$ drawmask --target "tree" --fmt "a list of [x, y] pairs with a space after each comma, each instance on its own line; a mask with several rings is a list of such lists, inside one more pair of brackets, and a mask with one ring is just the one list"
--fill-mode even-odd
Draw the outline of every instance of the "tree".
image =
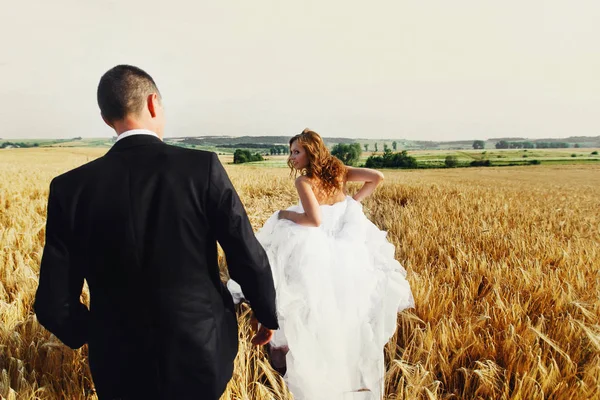
[[387, 152], [389, 148], [387, 144], [385, 142], [383, 146], [384, 146], [384, 152]]
[[238, 149], [234, 151], [234, 156], [233, 160], [234, 164], [239, 164], [243, 163], [248, 162], [247, 151], [241, 150], [242, 149]]
[[445, 166], [449, 168], [452, 168], [457, 166], [458, 165], [458, 161], [457, 157], [452, 155], [448, 155], [445, 159]]
[[508, 149], [509, 147], [510, 146], [508, 141], [502, 140], [495, 144], [496, 149]]
[[476, 167], [481, 166], [491, 166], [491, 161], [486, 159], [482, 159], [480, 160], [474, 160], [470, 162], [470, 166]]
[[363, 145], [365, 152], [368, 152], [368, 149], [369, 145], [367, 144], [365, 144]]
[[473, 143], [473, 149], [484, 149], [485, 147], [485, 142], [481, 140], [475, 140]]
[[262, 161], [265, 159], [259, 153], [251, 154], [249, 150], [236, 149], [234, 153], [234, 164], [239, 164], [249, 162]]
[[395, 141], [392, 142], [392, 147], [395, 152], [397, 149], [397, 142]]
[[379, 151], [378, 150], [378, 146], [377, 141], [374, 146], [375, 148], [375, 152]]
[[360, 144], [356, 143], [348, 144], [344, 144], [340, 143], [335, 145], [330, 153], [342, 161], [346, 165], [352, 166], [356, 164], [360, 158], [361, 153], [362, 153], [361, 149]]
[[523, 147], [523, 143], [521, 142], [509, 142], [509, 148], [512, 149], [519, 149]]

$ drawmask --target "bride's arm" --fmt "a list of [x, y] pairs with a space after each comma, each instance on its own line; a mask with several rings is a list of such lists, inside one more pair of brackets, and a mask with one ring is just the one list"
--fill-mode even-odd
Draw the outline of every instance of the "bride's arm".
[[364, 182], [364, 184], [360, 190], [353, 196], [353, 199], [359, 202], [370, 195], [384, 178], [384, 174], [379, 171], [371, 169], [365, 168], [361, 168], [347, 167], [347, 181]]
[[301, 225], [315, 227], [321, 226], [321, 212], [318, 201], [315, 196], [311, 186], [308, 180], [305, 176], [301, 176], [296, 179], [295, 183], [302, 205], [304, 209], [304, 213], [299, 213], [282, 209], [279, 213], [279, 219], [287, 219]]

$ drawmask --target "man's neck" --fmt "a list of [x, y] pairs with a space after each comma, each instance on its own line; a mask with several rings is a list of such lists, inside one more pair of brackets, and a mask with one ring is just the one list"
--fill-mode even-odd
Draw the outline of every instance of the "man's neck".
[[116, 123], [114, 127], [114, 128], [118, 136], [125, 132], [139, 129], [152, 130], [142, 124], [138, 123], [134, 121], [122, 121], [124, 122]]
[[160, 132], [155, 132], [152, 128], [147, 126], [147, 125], [135, 120], [129, 119], [125, 119], [114, 124], [114, 129], [118, 136], [125, 132], [133, 130], [147, 130], [156, 133], [162, 141], [162, 136]]
[[162, 140], [155, 132], [145, 129], [136, 129], [128, 131], [119, 134], [115, 141], [118, 142], [121, 140], [131, 136], [137, 136], [141, 135], [148, 136], [146, 135], [152, 136], [160, 140]]

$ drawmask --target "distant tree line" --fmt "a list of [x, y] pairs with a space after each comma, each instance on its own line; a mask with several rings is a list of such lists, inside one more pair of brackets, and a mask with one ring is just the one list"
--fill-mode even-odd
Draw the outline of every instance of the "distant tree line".
[[0, 148], [4, 149], [5, 148], [10, 147], [23, 148], [38, 147], [39, 145], [38, 143], [34, 143], [16, 142], [8, 142], [8, 141], [1, 144], [0, 143]]
[[566, 142], [536, 142], [535, 144], [536, 148], [569, 148], [570, 144]]
[[249, 162], [262, 161], [265, 159], [259, 153], [255, 153], [253, 154], [248, 150], [236, 149], [234, 153], [234, 157], [233, 160], [234, 164], [240, 164]]
[[557, 148], [569, 148], [570, 144], [567, 142], [542, 142], [520, 141], [513, 141], [499, 140], [495, 145], [496, 149], [532, 149], [536, 148], [540, 149]]
[[[519, 141], [501, 140], [495, 143], [495, 149], [532, 149], [536, 148], [541, 149], [568, 148], [572, 145], [568, 142], [559, 142], [525, 141]], [[473, 149], [485, 149], [485, 141], [481, 140], [475, 140], [472, 145]], [[577, 143], [572, 146], [579, 149], [580, 145]]]
[[284, 155], [288, 154], [289, 150], [289, 147], [285, 145], [276, 145], [271, 147], [270, 146], [269, 153], [271, 155]]
[[[268, 149], [273, 146], [272, 145], [263, 143], [237, 143], [233, 144], [219, 144], [218, 147], [225, 148], [236, 148], [257, 149]], [[283, 147], [287, 148], [287, 146], [274, 146], [277, 147]]]
[[[23, 148], [30, 148], [39, 147], [41, 143], [35, 142], [14, 142], [6, 141], [0, 144], [0, 150], [8, 147]], [[82, 140], [82, 136], [69, 139], [57, 139], [49, 141], [44, 141], [44, 145], [52, 144], [56, 144], [66, 142]]]
[[370, 168], [417, 168], [417, 162], [415, 158], [411, 156], [409, 156], [406, 150], [397, 153], [393, 153], [389, 148], [384, 151], [382, 156], [373, 155], [368, 158], [365, 164], [365, 167]]
[[[219, 147], [223, 148], [227, 146], [229, 148], [262, 148], [267, 149], [276, 144], [285, 143], [289, 140], [289, 136], [245, 136], [237, 137], [215, 136], [201, 136], [197, 137], [184, 137], [181, 141], [193, 145], [211, 147]], [[250, 144], [259, 146], [257, 147], [251, 147]]]
[[[411, 169], [430, 168], [438, 168], [440, 167], [425, 163], [420, 165], [415, 158], [411, 156], [409, 156], [406, 150], [396, 153], [392, 152], [389, 148], [381, 156], [373, 155], [368, 158], [365, 164], [365, 167], [370, 168]], [[489, 159], [479, 159], [461, 163], [455, 155], [447, 155], [444, 161], [443, 166], [447, 168], [464, 167], [488, 167], [494, 165]], [[540, 160], [531, 160], [525, 163], [521, 162], [507, 165], [536, 165], [540, 164]]]

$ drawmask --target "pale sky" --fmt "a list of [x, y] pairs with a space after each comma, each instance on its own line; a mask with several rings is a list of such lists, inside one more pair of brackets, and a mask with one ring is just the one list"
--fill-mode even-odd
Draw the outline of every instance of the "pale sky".
[[101, 120], [96, 101], [96, 90], [101, 74], [120, 62], [139, 66], [154, 77], [163, 95], [167, 119], [166, 136], [231, 135], [294, 135], [307, 126], [328, 137], [389, 138], [423, 140], [483, 139], [502, 136], [533, 138], [600, 135], [600, 2], [596, 0], [473, 0], [305, 1], [263, 0], [241, 1], [38, 0], [18, 1], [0, 0], [0, 138], [54, 138], [111, 136], [115, 134]]

